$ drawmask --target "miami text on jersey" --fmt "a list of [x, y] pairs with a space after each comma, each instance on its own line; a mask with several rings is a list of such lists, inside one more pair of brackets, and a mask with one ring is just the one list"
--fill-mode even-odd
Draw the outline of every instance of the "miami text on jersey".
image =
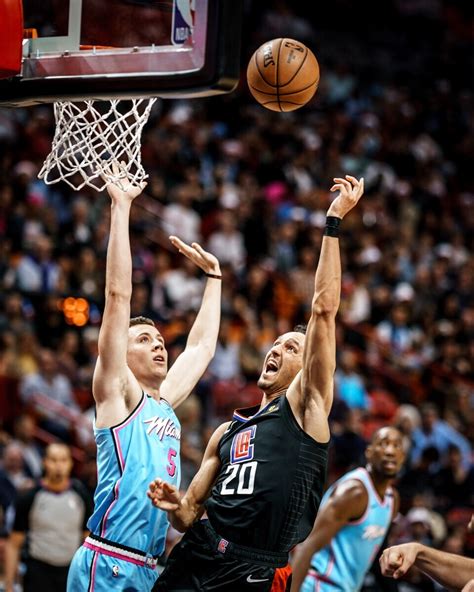
[[150, 424], [147, 430], [147, 434], [149, 435], [155, 431], [160, 440], [163, 440], [164, 436], [168, 436], [177, 440], [180, 440], [180, 429], [171, 419], [158, 416], [155, 416], [143, 421], [146, 424]]

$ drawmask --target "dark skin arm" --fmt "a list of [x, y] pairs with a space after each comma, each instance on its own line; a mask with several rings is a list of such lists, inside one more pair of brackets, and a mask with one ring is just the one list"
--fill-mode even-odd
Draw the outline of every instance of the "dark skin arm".
[[367, 491], [360, 481], [350, 480], [338, 486], [326, 504], [318, 514], [312, 531], [306, 540], [297, 547], [292, 563], [293, 574], [291, 592], [298, 592], [309, 569], [312, 556], [318, 551], [328, 545], [334, 536], [348, 523], [361, 517], [367, 508], [368, 498]]

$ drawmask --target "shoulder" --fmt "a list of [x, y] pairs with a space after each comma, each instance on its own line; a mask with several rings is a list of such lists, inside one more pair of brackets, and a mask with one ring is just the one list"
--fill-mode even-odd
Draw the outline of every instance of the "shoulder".
[[226, 421], [217, 427], [214, 432], [211, 438], [216, 438], [220, 439], [232, 424], [232, 421]]
[[334, 489], [331, 497], [338, 499], [341, 499], [355, 501], [357, 500], [368, 501], [368, 491], [362, 479], [352, 475], [351, 477], [335, 483]]
[[35, 486], [19, 494], [16, 501], [16, 506], [18, 510], [24, 511], [28, 511], [32, 504], [36, 496], [39, 492], [43, 490], [41, 484], [36, 484]]
[[359, 480], [355, 478], [349, 478], [349, 479], [334, 483], [333, 490], [328, 500], [327, 504], [331, 509], [335, 518], [348, 522], [360, 519], [367, 510], [369, 498], [367, 490], [364, 484]]

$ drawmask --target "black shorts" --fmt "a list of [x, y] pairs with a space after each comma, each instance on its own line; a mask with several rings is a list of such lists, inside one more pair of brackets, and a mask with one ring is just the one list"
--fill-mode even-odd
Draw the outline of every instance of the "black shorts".
[[206, 520], [195, 524], [172, 550], [164, 569], [151, 592], [285, 592], [290, 590], [291, 572], [287, 554], [277, 554], [261, 552], [235, 545], [218, 536]]
[[60, 567], [54, 566], [32, 558], [26, 560], [26, 571], [23, 582], [23, 588], [24, 592], [65, 592], [69, 567]]

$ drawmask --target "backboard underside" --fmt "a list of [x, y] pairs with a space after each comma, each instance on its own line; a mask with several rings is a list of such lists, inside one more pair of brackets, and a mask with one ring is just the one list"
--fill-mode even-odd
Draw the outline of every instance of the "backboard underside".
[[64, 100], [99, 99], [149, 97], [195, 97], [228, 92], [234, 89], [239, 79], [240, 61], [240, 37], [242, 6], [242, 0], [94, 0], [23, 0], [24, 29], [29, 29], [30, 38], [23, 40], [23, 57], [20, 74], [0, 81], [0, 105], [13, 107]]

